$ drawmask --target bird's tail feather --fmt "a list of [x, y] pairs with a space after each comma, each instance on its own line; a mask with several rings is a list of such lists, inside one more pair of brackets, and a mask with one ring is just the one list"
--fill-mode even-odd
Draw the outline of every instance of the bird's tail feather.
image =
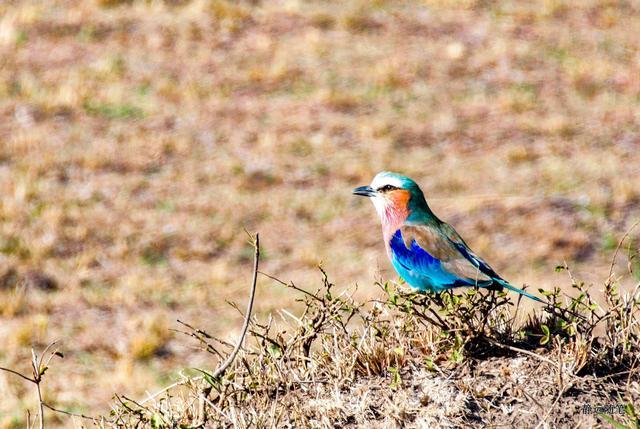
[[586, 317], [574, 311], [567, 309], [558, 309], [552, 306], [551, 303], [543, 301], [542, 299], [531, 294], [521, 289], [514, 286], [503, 280], [495, 279], [501, 285], [510, 290], [518, 293], [536, 301], [547, 305], [547, 309], [551, 310], [552, 313], [566, 321], [570, 321], [564, 313], [564, 311], [582, 320], [586, 321]]
[[538, 302], [545, 304], [548, 304], [540, 298], [533, 295], [527, 292], [522, 289], [516, 287], [503, 280], [499, 279], [495, 279], [499, 284], [506, 288], [510, 290], [518, 293]]

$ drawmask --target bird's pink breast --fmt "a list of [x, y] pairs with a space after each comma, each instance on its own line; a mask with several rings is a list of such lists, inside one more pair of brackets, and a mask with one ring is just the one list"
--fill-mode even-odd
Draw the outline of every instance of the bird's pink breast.
[[403, 225], [409, 214], [408, 206], [409, 192], [404, 190], [399, 190], [393, 192], [384, 208], [384, 213], [381, 219], [384, 241], [388, 253], [390, 256], [390, 250], [389, 243], [392, 237], [399, 228]]

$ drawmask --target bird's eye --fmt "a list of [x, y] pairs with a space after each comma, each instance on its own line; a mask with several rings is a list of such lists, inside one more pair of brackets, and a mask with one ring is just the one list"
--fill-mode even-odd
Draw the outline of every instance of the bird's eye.
[[388, 184], [377, 189], [378, 192], [388, 192], [399, 188], [396, 187]]

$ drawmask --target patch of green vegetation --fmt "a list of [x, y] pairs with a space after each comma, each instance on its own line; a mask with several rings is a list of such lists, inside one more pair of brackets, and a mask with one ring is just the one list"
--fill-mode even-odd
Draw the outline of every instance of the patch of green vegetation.
[[[238, 250], [236, 255], [236, 259], [238, 263], [242, 264], [246, 264], [250, 263], [253, 259], [254, 255], [254, 249], [250, 246], [244, 246]], [[268, 260], [270, 257], [269, 253], [265, 252], [265, 249], [261, 249], [261, 256], [260, 254], [261, 259]]]
[[292, 155], [299, 157], [306, 157], [311, 155], [313, 151], [313, 147], [308, 140], [303, 138], [300, 138], [293, 141], [290, 145], [289, 150]]
[[125, 58], [121, 55], [114, 55], [110, 62], [110, 70], [115, 76], [119, 77], [123, 77], [127, 69]]
[[147, 81], [143, 83], [136, 87], [135, 92], [140, 96], [145, 96], [149, 95], [151, 88], [151, 83]]
[[570, 57], [570, 54], [568, 49], [555, 46], [546, 46], [546, 52], [548, 56], [556, 61], [561, 64], [565, 63]]
[[24, 416], [16, 415], [14, 415], [10, 417], [10, 418], [6, 423], [6, 428], [9, 429], [21, 429], [28, 426], [27, 425]]
[[618, 420], [609, 415], [602, 413], [598, 414], [599, 417], [611, 425], [615, 429], [636, 429], [640, 428], [640, 415], [636, 411], [634, 405], [631, 403], [626, 403], [624, 407], [623, 421]]
[[29, 258], [31, 254], [29, 248], [25, 245], [23, 241], [19, 236], [11, 235], [3, 240], [0, 245], [0, 252], [6, 255], [16, 256], [20, 259], [24, 260]]
[[23, 30], [19, 30], [17, 34], [15, 39], [15, 43], [16, 47], [18, 47], [24, 44], [28, 41], [28, 33]]
[[83, 106], [86, 112], [91, 115], [103, 117], [110, 120], [125, 119], [136, 119], [145, 117], [143, 110], [136, 106], [129, 104], [117, 104], [93, 102], [89, 101], [83, 104]]
[[[305, 384], [312, 383], [322, 390], [322, 380], [340, 379], [366, 386], [367, 381], [378, 380], [376, 389], [388, 389], [385, 395], [393, 396], [408, 389], [415, 396], [414, 375], [423, 375], [424, 362], [431, 380], [449, 379], [455, 374], [465, 373], [475, 389], [483, 378], [481, 367], [490, 359], [491, 368], [503, 367], [505, 377], [492, 373], [490, 389], [496, 392], [512, 383], [513, 357], [520, 356], [517, 372], [529, 367], [538, 384], [546, 384], [551, 392], [538, 397], [550, 405], [561, 399], [568, 403], [577, 400], [567, 392], [571, 387], [587, 394], [582, 400], [601, 396], [602, 390], [620, 392], [621, 385], [608, 381], [609, 376], [624, 374], [623, 381], [635, 374], [636, 355], [640, 350], [636, 324], [640, 315], [637, 301], [628, 299], [640, 292], [640, 285], [631, 295], [621, 296], [613, 282], [605, 285], [606, 305], [600, 306], [593, 301], [587, 286], [571, 280], [577, 297], [561, 296], [558, 288], [551, 291], [539, 290], [545, 298], [544, 313], [537, 314], [525, 321], [515, 316], [510, 293], [469, 288], [461, 292], [425, 293], [406, 293], [391, 283], [379, 284], [387, 298], [366, 303], [355, 301], [352, 294], [337, 291], [320, 266], [324, 281], [314, 293], [292, 284], [273, 279], [299, 296], [304, 308], [299, 317], [290, 314], [294, 326], [255, 322], [247, 336], [254, 339], [225, 372], [218, 373], [197, 369], [199, 376], [195, 379], [217, 393], [212, 399], [220, 409], [242, 412], [234, 402], [228, 401], [220, 393], [230, 386], [242, 387], [247, 396], [245, 403], [259, 404], [251, 411], [254, 415], [271, 409], [270, 392], [292, 378]], [[188, 332], [209, 353], [219, 356], [217, 339], [202, 330], [183, 323]], [[125, 410], [118, 416], [133, 419], [143, 416], [152, 427], [155, 416], [169, 417], [165, 410], [150, 404], [142, 415]], [[601, 417], [618, 428], [630, 429], [637, 420], [635, 409], [627, 404], [624, 420]], [[294, 387], [289, 390], [289, 399], [301, 405], [308, 402], [307, 390]], [[208, 415], [215, 426], [233, 422], [232, 412]], [[479, 386], [473, 400], [495, 406], [500, 399], [493, 395], [483, 395]], [[294, 418], [310, 423], [314, 415], [300, 414]], [[619, 403], [629, 404], [628, 400], [618, 393]], [[506, 399], [512, 401], [512, 396], [531, 397], [512, 392]], [[572, 381], [567, 385], [558, 384], [559, 379]], [[138, 350], [145, 357], [148, 345]], [[567, 266], [559, 266], [560, 271], [568, 270]]]
[[176, 206], [174, 202], [170, 200], [163, 200], [161, 201], [160, 201], [156, 204], [156, 208], [161, 211], [168, 212], [166, 213], [171, 213], [175, 212], [176, 208]]
[[34, 220], [40, 217], [46, 208], [47, 207], [46, 203], [42, 202], [43, 201], [39, 201], [35, 203], [34, 203], [32, 207], [30, 208], [29, 215], [30, 220]]
[[610, 232], [605, 232], [602, 238], [601, 243], [601, 247], [603, 251], [609, 252], [613, 251], [617, 248], [618, 244], [618, 239]]
[[150, 266], [162, 265], [166, 264], [166, 257], [164, 252], [156, 246], [150, 245], [145, 247], [142, 251], [141, 255], [141, 259], [144, 264]]
[[96, 33], [97, 35], [96, 27], [92, 24], [86, 24], [81, 27], [77, 35], [77, 39], [82, 42], [88, 43], [92, 42], [96, 40]]
[[7, 86], [7, 92], [10, 97], [19, 97], [21, 96], [23, 91], [23, 87], [21, 81], [17, 78], [12, 78], [14, 79], [10, 79], [6, 86]]

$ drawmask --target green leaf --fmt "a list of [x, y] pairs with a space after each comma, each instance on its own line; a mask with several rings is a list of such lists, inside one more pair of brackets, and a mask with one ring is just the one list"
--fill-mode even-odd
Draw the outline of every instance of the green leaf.
[[276, 358], [280, 358], [282, 355], [282, 351], [281, 347], [275, 344], [270, 344], [268, 350], [272, 357]]
[[616, 429], [632, 429], [631, 425], [628, 427], [618, 422], [611, 417], [607, 415], [601, 413], [597, 415], [610, 424]]
[[541, 329], [544, 335], [541, 339], [540, 341], [540, 345], [544, 345], [548, 343], [550, 340], [550, 331], [547, 325], [542, 324], [541, 327]]
[[152, 418], [151, 419], [151, 427], [154, 429], [159, 429], [164, 427], [164, 425], [161, 417], [157, 414], [153, 414]]
[[463, 361], [463, 354], [461, 350], [459, 349], [455, 349], [457, 350], [453, 350], [450, 357], [450, 361], [455, 363], [459, 363]]
[[397, 305], [398, 303], [398, 296], [395, 294], [391, 294], [390, 296], [390, 300], [393, 305]]
[[435, 370], [435, 365], [433, 360], [431, 357], [427, 357], [426, 359], [425, 357], [425, 365], [428, 371], [433, 371]]
[[204, 370], [197, 368], [193, 369], [199, 372], [203, 375], [203, 379], [210, 385], [213, 387], [217, 387], [220, 384], [219, 379], [213, 377], [213, 374], [210, 373]]
[[144, 117], [144, 112], [139, 107], [127, 104], [116, 104], [93, 102], [89, 101], [84, 103], [83, 107], [88, 114], [95, 116], [101, 116], [107, 119], [135, 119]]
[[388, 371], [392, 374], [392, 382], [390, 386], [390, 387], [394, 389], [400, 386], [402, 382], [399, 369], [394, 367], [388, 367]]
[[633, 418], [637, 419], [638, 417], [636, 414], [635, 408], [634, 408], [633, 404], [629, 403], [628, 403], [626, 404], [625, 405], [625, 414]]

